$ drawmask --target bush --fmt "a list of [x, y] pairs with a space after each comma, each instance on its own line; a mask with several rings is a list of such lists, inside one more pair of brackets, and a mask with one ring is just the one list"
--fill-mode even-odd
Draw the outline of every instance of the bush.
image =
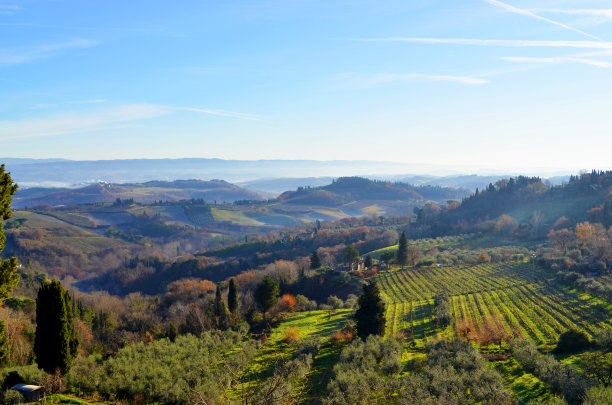
[[330, 338], [334, 343], [339, 344], [350, 343], [354, 338], [354, 332], [351, 330], [347, 330], [344, 329], [333, 332], [330, 337]]
[[317, 305], [316, 301], [312, 300], [310, 300], [306, 297], [303, 295], [299, 294], [296, 296], [297, 304], [297, 309], [301, 311], [310, 311], [315, 310], [317, 309]]
[[285, 331], [282, 339], [286, 344], [293, 345], [299, 342], [300, 340], [300, 336], [301, 334], [298, 328], [292, 327], [288, 327]]
[[590, 344], [589, 337], [585, 332], [574, 329], [570, 329], [560, 335], [558, 343], [555, 349], [555, 353], [574, 353], [586, 349]]
[[593, 405], [608, 404], [612, 404], [612, 387], [597, 386], [587, 390], [583, 404], [584, 405]]
[[7, 405], [20, 404], [24, 403], [24, 398], [18, 391], [10, 389], [8, 390], [3, 392], [1, 396], [2, 396], [2, 403]]

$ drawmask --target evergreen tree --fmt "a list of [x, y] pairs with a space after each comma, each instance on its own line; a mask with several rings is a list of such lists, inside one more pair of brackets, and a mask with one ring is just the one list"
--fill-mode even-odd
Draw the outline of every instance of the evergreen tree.
[[237, 286], [236, 282], [234, 278], [231, 278], [229, 283], [228, 298], [228, 307], [230, 312], [235, 315], [238, 309], [239, 302], [239, 298]]
[[[10, 207], [12, 201], [12, 197], [17, 190], [17, 185], [13, 183], [10, 173], [5, 173], [5, 167], [3, 163], [0, 167], [0, 253], [3, 251], [6, 238], [3, 231], [3, 221], [8, 220], [12, 214]], [[20, 277], [16, 272], [17, 266], [17, 259], [13, 257], [5, 260], [0, 257], [0, 306], [5, 297], [7, 299], [19, 281]], [[4, 362], [8, 353], [8, 338], [6, 334], [6, 326], [4, 322], [0, 320], [0, 363]]]
[[408, 259], [408, 240], [405, 231], [403, 231], [400, 237], [398, 245], [398, 249], [397, 258], [399, 263], [402, 267], [402, 269], [405, 265]]
[[359, 256], [359, 251], [352, 245], [348, 245], [350, 246], [346, 246], [343, 252], [343, 262], [351, 265], [356, 261], [358, 260]]
[[39, 368], [49, 373], [53, 373], [58, 368], [63, 375], [69, 370], [72, 360], [77, 356], [78, 341], [74, 327], [70, 293], [65, 290], [59, 281], [55, 280], [43, 283], [38, 292], [36, 303], [36, 316], [37, 322], [34, 346], [34, 351]]
[[223, 329], [227, 329], [229, 321], [229, 312], [227, 307], [225, 303], [222, 298], [221, 290], [219, 285], [217, 285], [216, 293], [215, 297], [214, 306], [214, 310], [217, 326], [218, 328]]
[[364, 265], [366, 269], [371, 269], [373, 266], [373, 260], [371, 256], [369, 255], [367, 255], [364, 261]]
[[321, 261], [320, 257], [317, 250], [314, 250], [310, 258], [310, 268], [312, 269], [316, 269], [320, 268], [322, 264]]
[[383, 335], [385, 331], [386, 318], [385, 317], [385, 305], [381, 297], [379, 288], [375, 280], [371, 279], [368, 284], [363, 285], [362, 293], [358, 300], [358, 308], [355, 314], [356, 325], [357, 329], [357, 334], [361, 339], [365, 339], [370, 335]]
[[275, 305], [277, 301], [277, 298], [280, 292], [278, 282], [274, 280], [269, 276], [265, 276], [263, 280], [258, 284], [255, 290], [254, 297], [256, 302], [262, 309], [265, 317], [265, 313]]

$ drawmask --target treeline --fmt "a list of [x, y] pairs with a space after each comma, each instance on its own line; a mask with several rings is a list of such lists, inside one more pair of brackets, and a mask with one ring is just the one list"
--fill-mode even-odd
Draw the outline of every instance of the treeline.
[[[535, 210], [532, 217], [520, 224], [506, 214], [524, 205], [547, 204], [558, 204], [563, 201], [568, 203], [570, 211], [565, 214], [571, 224], [588, 219], [600, 221], [607, 227], [612, 224], [611, 205], [606, 199], [612, 183], [612, 171], [595, 171], [577, 176], [572, 176], [567, 184], [553, 186], [537, 177], [518, 176], [514, 178], [502, 179], [482, 190], [478, 190], [472, 195], [463, 199], [460, 204], [452, 202], [439, 207], [426, 206], [415, 209], [415, 220], [410, 226], [409, 234], [412, 238], [471, 232], [500, 233], [527, 240], [537, 240], [543, 238], [549, 230], [554, 227], [552, 223], [545, 223], [543, 215]], [[581, 209], [582, 203], [576, 203], [591, 198], [594, 204], [588, 212]]]

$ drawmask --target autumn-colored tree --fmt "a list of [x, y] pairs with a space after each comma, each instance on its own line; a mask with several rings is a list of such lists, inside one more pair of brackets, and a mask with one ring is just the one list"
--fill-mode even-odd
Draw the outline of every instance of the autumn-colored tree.
[[484, 263], [489, 261], [489, 258], [486, 253], [484, 253], [484, 252], [480, 254], [478, 260], [479, 263]]
[[477, 330], [474, 323], [472, 319], [468, 318], [464, 318], [456, 320], [456, 332], [458, 336], [463, 338], [470, 343], [476, 336]]
[[583, 222], [577, 224], [575, 228], [575, 235], [579, 244], [584, 247], [588, 248], [593, 246], [597, 240], [602, 239], [605, 235], [605, 230], [601, 224], [594, 224], [587, 222]]
[[550, 242], [554, 248], [564, 253], [566, 253], [568, 249], [576, 240], [575, 234], [570, 229], [564, 228], [557, 230], [551, 230], [547, 235]]
[[412, 245], [414, 246], [409, 246], [407, 249], [407, 263], [413, 266], [423, 257], [423, 253], [419, 247]]
[[297, 305], [297, 300], [295, 296], [291, 294], [283, 294], [281, 297], [280, 304], [283, 309], [287, 311], [291, 311], [294, 310]]
[[512, 338], [512, 334], [507, 332], [499, 315], [488, 315], [483, 322], [483, 326], [477, 336], [478, 342], [482, 345], [488, 345], [492, 344], [499, 345], [501, 351], [503, 341], [508, 341]]
[[216, 287], [215, 283], [208, 280], [188, 279], [182, 279], [171, 283], [168, 285], [167, 290], [168, 296], [172, 299], [178, 301], [193, 301], [199, 298], [203, 298], [208, 293], [215, 291]]

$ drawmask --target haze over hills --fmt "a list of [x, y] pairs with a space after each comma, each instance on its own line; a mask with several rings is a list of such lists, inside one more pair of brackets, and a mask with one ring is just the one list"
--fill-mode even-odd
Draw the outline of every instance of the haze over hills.
[[152, 181], [140, 184], [123, 184], [97, 183], [79, 188], [27, 188], [18, 190], [13, 202], [13, 207], [20, 208], [27, 206], [46, 205], [57, 206], [101, 202], [112, 202], [119, 198], [123, 200], [131, 199], [141, 203], [151, 203], [155, 201], [172, 201], [192, 199], [202, 199], [208, 202], [233, 202], [237, 200], [260, 200], [268, 197], [264, 194], [251, 191], [221, 180], [204, 181], [198, 180], [182, 180], [173, 182], [161, 181]]
[[[157, 180], [168, 181], [187, 179], [211, 180], [220, 179], [254, 190], [278, 195], [285, 191], [303, 187], [316, 187], [328, 184], [335, 178], [343, 176], [360, 176], [375, 180], [386, 180], [421, 185], [474, 189], [485, 187], [501, 178], [517, 174], [513, 170], [503, 171], [496, 169], [480, 169], [476, 167], [464, 167], [353, 160], [322, 161], [312, 160], [231, 160], [198, 158], [186, 159], [139, 159], [117, 160], [79, 161], [60, 159], [34, 159], [0, 158], [0, 163], [4, 163], [21, 189], [36, 187], [76, 187], [100, 182], [113, 183], [140, 183]], [[551, 180], [555, 185], [568, 179], [567, 173], [548, 169], [524, 169], [523, 172], [543, 177], [554, 176]]]

